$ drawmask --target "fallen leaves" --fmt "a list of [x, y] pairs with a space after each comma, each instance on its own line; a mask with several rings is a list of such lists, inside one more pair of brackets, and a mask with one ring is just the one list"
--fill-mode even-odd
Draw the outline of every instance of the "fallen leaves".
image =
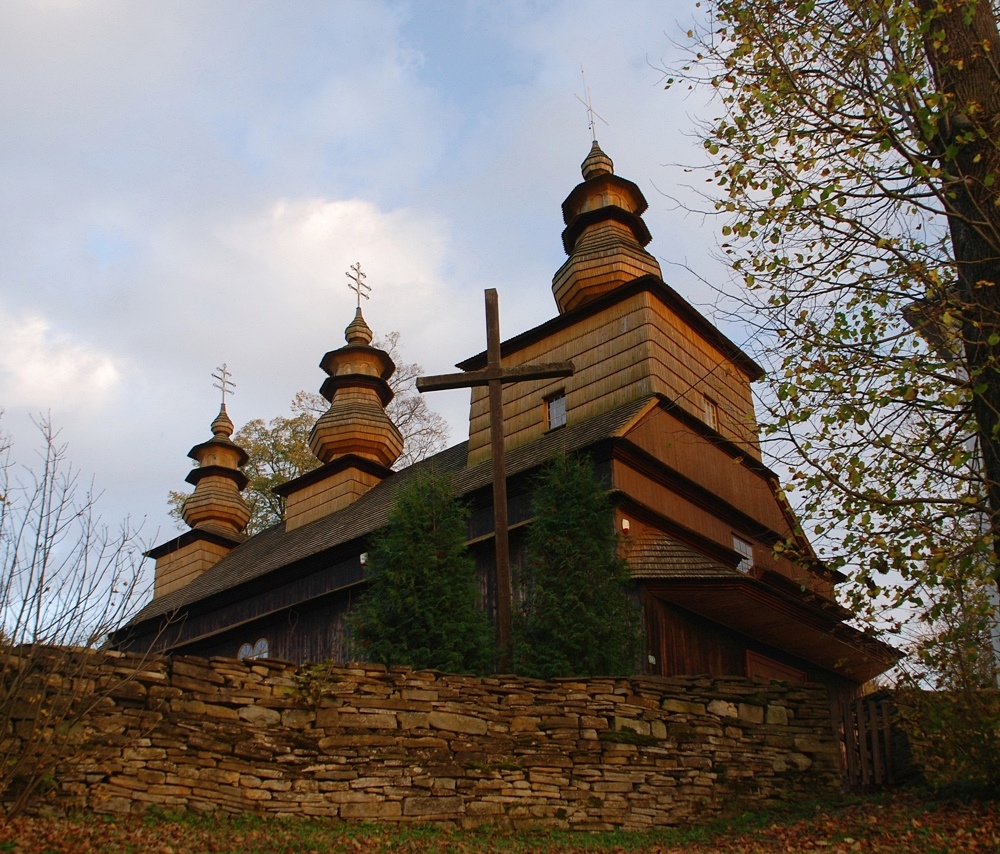
[[316, 854], [337, 851], [360, 854], [425, 852], [534, 851], [567, 854], [596, 851], [671, 854], [779, 854], [872, 852], [876, 854], [927, 854], [1000, 852], [1000, 804], [993, 802], [935, 800], [910, 793], [897, 793], [834, 807], [817, 807], [814, 814], [785, 822], [772, 821], [758, 828], [759, 816], [748, 815], [697, 833], [687, 827], [640, 834], [574, 834], [540, 831], [531, 833], [485, 828], [467, 831], [421, 826], [368, 825], [360, 827], [332, 822], [269, 820], [254, 817], [134, 816], [111, 819], [97, 816], [49, 817], [20, 817], [0, 823], [0, 853], [5, 854], [195, 854]]

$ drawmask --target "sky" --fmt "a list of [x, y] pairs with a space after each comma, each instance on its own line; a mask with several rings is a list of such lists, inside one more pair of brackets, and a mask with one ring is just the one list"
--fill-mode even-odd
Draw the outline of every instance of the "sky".
[[[190, 446], [206, 440], [220, 401], [210, 374], [225, 362], [237, 386], [227, 408], [235, 423], [287, 414], [296, 391], [320, 389], [322, 354], [341, 345], [356, 302], [344, 273], [359, 261], [373, 290], [362, 311], [376, 335], [399, 331], [403, 356], [433, 374], [485, 348], [483, 290], [497, 288], [505, 339], [556, 316], [550, 279], [563, 261], [561, 202], [576, 184], [591, 142], [581, 65], [598, 115], [596, 134], [619, 174], [638, 183], [651, 205], [645, 217], [665, 279], [711, 318], [716, 295], [701, 279], [724, 283], [725, 269], [714, 257], [717, 223], [685, 208], [703, 206], [683, 165], [703, 162], [696, 125], [712, 108], [663, 86], [662, 64], [678, 61], [685, 32], [700, 13], [690, 0], [531, 0], [274, 0], [127, 0], [5, 0], [0, 6], [0, 408], [0, 430], [12, 437], [18, 462], [33, 462], [38, 442], [32, 419], [49, 416], [82, 479], [97, 485], [103, 516], [113, 525], [127, 515], [150, 546], [176, 535], [166, 504], [168, 490], [186, 488]], [[428, 402], [449, 421], [454, 442], [467, 438], [467, 390], [435, 394]]]

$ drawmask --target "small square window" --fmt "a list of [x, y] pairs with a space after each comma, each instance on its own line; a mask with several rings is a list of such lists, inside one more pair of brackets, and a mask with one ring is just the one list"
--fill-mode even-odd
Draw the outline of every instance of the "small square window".
[[734, 535], [733, 538], [733, 549], [742, 557], [737, 565], [737, 569], [742, 572], [747, 573], [754, 567], [753, 544]]
[[718, 405], [711, 397], [703, 396], [703, 419], [706, 424], [713, 429], [718, 429]]
[[551, 397], [546, 400], [547, 408], [547, 429], [551, 430], [565, 425], [567, 420], [566, 399], [565, 392], [559, 392], [555, 396]]

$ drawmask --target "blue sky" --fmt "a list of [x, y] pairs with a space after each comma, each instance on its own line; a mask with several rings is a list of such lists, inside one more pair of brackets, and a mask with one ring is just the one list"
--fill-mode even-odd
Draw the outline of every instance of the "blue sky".
[[[14, 436], [18, 456], [29, 460], [34, 441], [30, 416], [49, 412], [77, 467], [103, 490], [102, 508], [110, 521], [129, 513], [152, 541], [172, 535], [164, 497], [184, 485], [189, 447], [205, 439], [219, 402], [209, 374], [227, 361], [238, 387], [229, 409], [235, 422], [284, 414], [298, 389], [318, 390], [324, 376], [316, 365], [324, 352], [340, 345], [354, 305], [344, 272], [360, 260], [374, 290], [364, 315], [377, 334], [398, 330], [406, 357], [436, 374], [484, 347], [483, 289], [499, 289], [503, 336], [510, 337], [555, 315], [550, 279], [562, 261], [560, 203], [576, 183], [590, 143], [580, 70], [582, 63], [599, 114], [598, 137], [621, 174], [640, 184], [651, 205], [646, 218], [666, 280], [710, 314], [715, 295], [684, 267], [722, 285], [726, 270], [712, 258], [717, 224], [678, 208], [673, 195], [700, 204], [685, 184], [698, 180], [672, 164], [701, 162], [694, 121], [712, 110], [664, 89], [657, 66], [671, 58], [697, 10], [693, 2], [558, 0], [538, 2], [328, 0], [324, 2], [7, 0], [0, 7], [0, 379], [1, 429]], [[432, 403], [450, 422], [455, 442], [465, 436], [468, 392], [436, 395]]]

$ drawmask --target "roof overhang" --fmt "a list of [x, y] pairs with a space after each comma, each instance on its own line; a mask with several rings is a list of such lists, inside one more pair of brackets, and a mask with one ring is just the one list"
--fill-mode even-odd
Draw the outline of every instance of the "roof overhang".
[[822, 607], [792, 599], [749, 575], [729, 578], [668, 578], [647, 581], [644, 586], [652, 595], [788, 653], [858, 683], [867, 681], [893, 666], [902, 655], [894, 648], [840, 621], [834, 613], [826, 614]]

